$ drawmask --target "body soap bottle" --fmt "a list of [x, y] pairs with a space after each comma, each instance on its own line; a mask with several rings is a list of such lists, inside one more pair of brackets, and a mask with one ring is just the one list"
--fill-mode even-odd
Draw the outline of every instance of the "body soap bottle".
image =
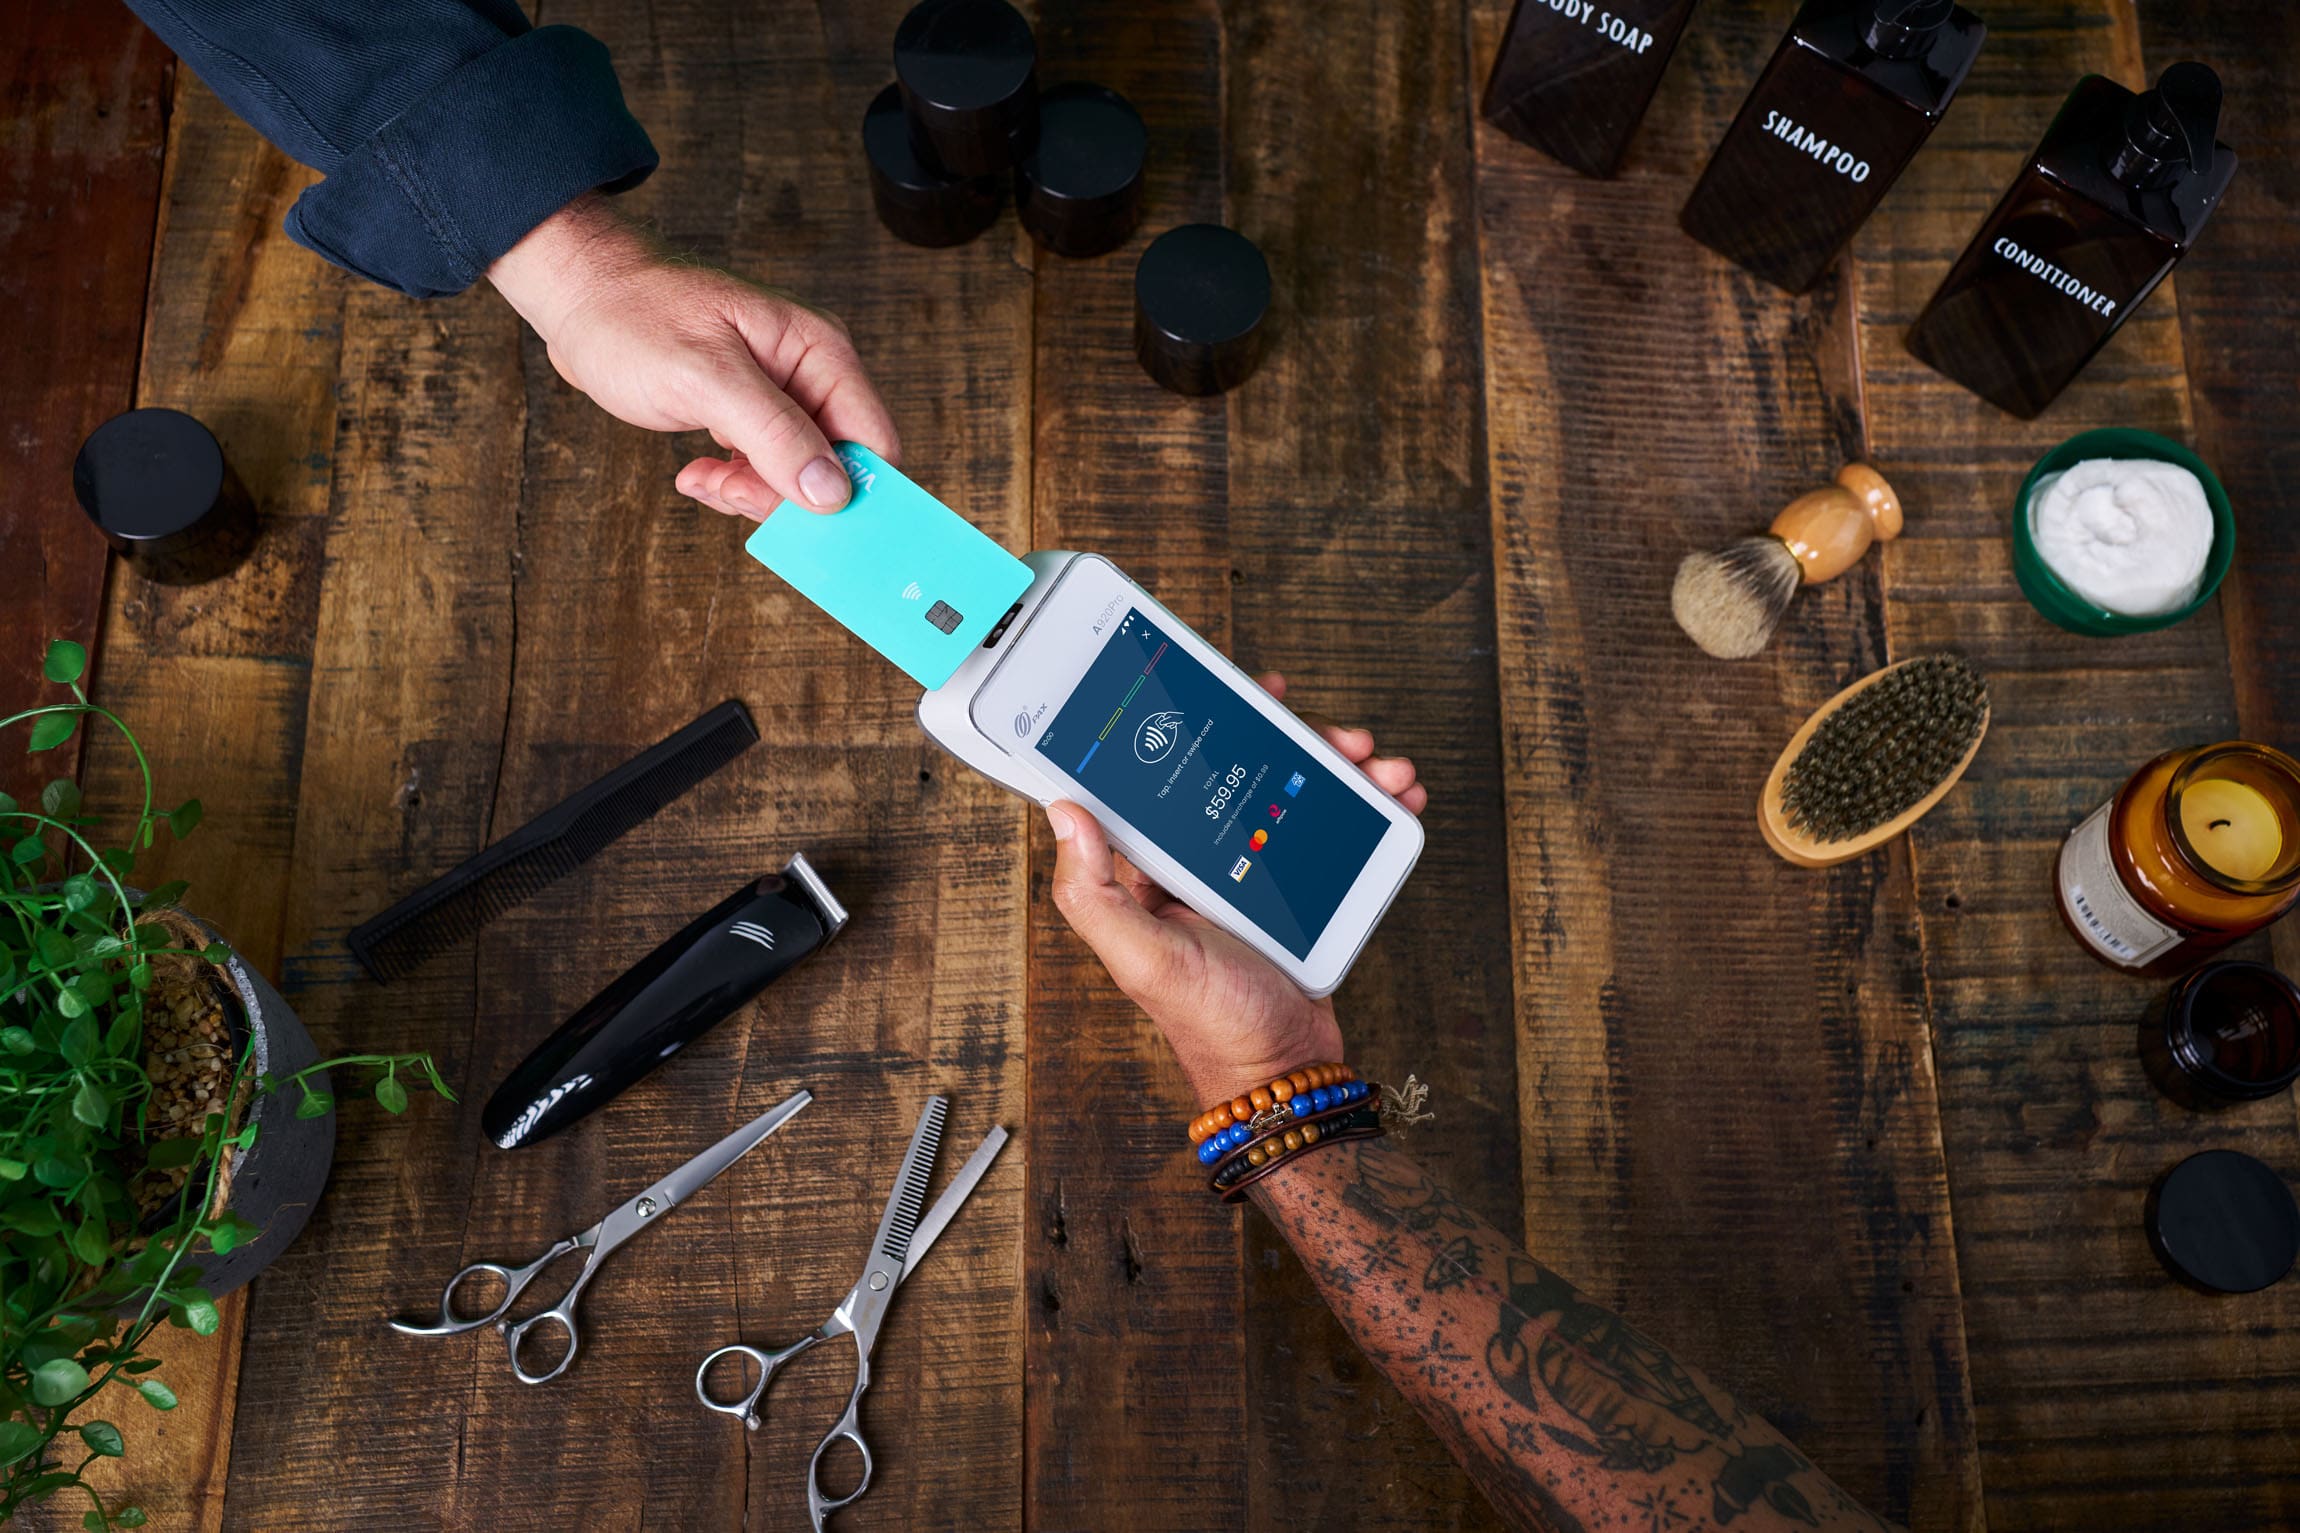
[[1938, 123], [1968, 72], [1986, 34], [1980, 19], [1948, 0], [1807, 0], [1718, 147], [1680, 217], [1690, 235], [1778, 286], [1800, 293], [1818, 281]]
[[2153, 89], [2138, 95], [2108, 79], [2088, 75], [2070, 94], [2037, 149], [1911, 328], [1908, 347], [1921, 360], [2016, 416], [2032, 418], [2048, 405], [2181, 259], [2224, 194], [2236, 168], [2236, 153], [2216, 140], [2222, 93], [2217, 75], [2200, 63], [2169, 65]]
[[1488, 82], [1481, 111], [1498, 128], [1586, 175], [1611, 176], [1650, 100], [1695, 3], [1691, 0], [1518, 0]]

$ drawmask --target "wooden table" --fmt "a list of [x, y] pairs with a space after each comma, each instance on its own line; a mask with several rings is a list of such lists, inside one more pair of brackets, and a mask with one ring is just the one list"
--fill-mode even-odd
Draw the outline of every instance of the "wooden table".
[[[1791, 302], [1683, 239], [1674, 212], [1790, 9], [1714, 0], [1698, 14], [1618, 182], [1582, 181], [1474, 121], [1507, 0], [1037, 6], [1043, 77], [1106, 80], [1141, 105], [1155, 142], [1147, 226], [1124, 253], [1084, 263], [1038, 255], [1011, 222], [955, 252], [898, 245], [871, 218], [856, 132], [903, 5], [547, 2], [542, 15], [603, 36], [666, 164], [629, 202], [698, 256], [801, 291], [844, 315], [896, 413], [916, 475], [1010, 546], [1103, 549], [1246, 663], [1287, 669], [1305, 706], [1371, 724], [1434, 785], [1428, 856], [1341, 998], [1357, 1058], [1438, 1092], [1416, 1150], [1529, 1247], [1732, 1383], [1862, 1499], [1917, 1528], [2254, 1529], [2300, 1522], [2300, 1284], [2214, 1301], [2172, 1287], [2139, 1233], [2144, 1188], [2194, 1149], [2238, 1145], [2300, 1175], [2292, 1099], [2199, 1118], [2156, 1098], [2133, 1058], [2147, 986], [2097, 968], [2058, 927], [2047, 872], [2064, 831], [2159, 749], [2233, 735], [2300, 743], [2294, 232], [2300, 17], [2276, 0], [1990, 0], [1991, 39], [1960, 102], [1828, 284]], [[569, 391], [495, 296], [417, 304], [348, 279], [287, 242], [279, 219], [309, 176], [260, 143], [116, 6], [19, 0], [0, 19], [0, 305], [15, 343], [0, 382], [0, 702], [14, 703], [46, 636], [95, 643], [100, 687], [209, 818], [184, 860], [198, 905], [283, 984], [327, 1047], [436, 1050], [466, 1104], [344, 1108], [333, 1188], [304, 1237], [202, 1343], [170, 1346], [176, 1414], [123, 1406], [132, 1488], [165, 1528], [790, 1528], [806, 1455], [846, 1382], [838, 1363], [803, 1366], [755, 1437], [693, 1406], [686, 1377], [704, 1346], [811, 1322], [847, 1283], [918, 1098], [951, 1091], [957, 1142], [1006, 1121], [1020, 1137], [894, 1312], [870, 1409], [880, 1478], [841, 1528], [1470, 1528], [1495, 1521], [1433, 1439], [1344, 1338], [1266, 1225], [1210, 1206], [1178, 1148], [1189, 1099], [1159, 1043], [1050, 909], [1043, 824], [924, 744], [904, 680], [738, 554], [738, 530], [672, 493], [685, 445], [622, 427]], [[2222, 70], [2244, 170], [2196, 255], [2041, 422], [2016, 423], [1915, 364], [1898, 336], [2081, 72], [2140, 80], [2188, 54]], [[596, 1121], [517, 1156], [482, 1145], [475, 1104], [540, 1035], [685, 917], [804, 848], [857, 913], [838, 945]], [[2104, 643], [2049, 628], [2014, 589], [2004, 535], [2014, 486], [2053, 441], [2107, 423], [2193, 440], [2236, 500], [2242, 553], [2217, 605], [2169, 633]], [[1947, 648], [1993, 677], [1996, 726], [1965, 784], [1902, 845], [1827, 873], [1792, 872], [1762, 847], [1751, 810], [1764, 768], [1809, 708], [1886, 659]], [[345, 929], [725, 696], [749, 702], [765, 741], [701, 791], [412, 981], [378, 988], [345, 955]], [[601, 1278], [580, 1368], [546, 1391], [517, 1386], [489, 1341], [404, 1341], [380, 1326], [464, 1261], [555, 1237], [801, 1082], [820, 1104]], [[180, 406], [212, 424], [270, 518], [258, 558], [226, 583], [178, 592], [110, 572], [66, 489], [80, 436], [129, 404]], [[1665, 588], [1680, 553], [1740, 534], [1856, 454], [1884, 466], [1911, 508], [1906, 538], [1798, 607], [1763, 658], [1707, 662], [1671, 626]], [[1193, 218], [1232, 222], [1269, 252], [1280, 294], [1275, 349], [1247, 387], [1207, 403], [1158, 392], [1130, 356], [1129, 272], [1144, 239]]]

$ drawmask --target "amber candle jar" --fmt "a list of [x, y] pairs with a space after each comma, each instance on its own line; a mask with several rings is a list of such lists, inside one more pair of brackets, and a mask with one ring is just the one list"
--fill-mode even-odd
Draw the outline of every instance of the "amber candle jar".
[[2057, 867], [2058, 908], [2075, 936], [2102, 961], [2131, 973], [2176, 974], [2201, 956], [2277, 920], [2300, 898], [2300, 763], [2265, 745], [2235, 741], [2170, 751], [2139, 769], [2113, 799], [2077, 825], [2064, 843]]

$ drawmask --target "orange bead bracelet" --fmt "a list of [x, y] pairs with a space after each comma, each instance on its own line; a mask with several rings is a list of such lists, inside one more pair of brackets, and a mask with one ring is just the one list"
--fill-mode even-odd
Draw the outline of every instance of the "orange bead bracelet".
[[1250, 1125], [1256, 1116], [1289, 1103], [1295, 1095], [1356, 1080], [1356, 1071], [1343, 1063], [1317, 1063], [1300, 1068], [1224, 1103], [1209, 1108], [1188, 1125], [1188, 1136], [1193, 1145], [1203, 1143], [1208, 1137], [1231, 1127]]

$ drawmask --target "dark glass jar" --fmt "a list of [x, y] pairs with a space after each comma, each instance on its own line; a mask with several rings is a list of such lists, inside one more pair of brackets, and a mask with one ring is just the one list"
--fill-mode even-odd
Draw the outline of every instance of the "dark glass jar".
[[2169, 1098], [2199, 1111], [2269, 1097], [2288, 1090], [2300, 1074], [2300, 986], [2270, 965], [2247, 961], [2219, 961], [2202, 966], [2177, 982], [2150, 1007], [2142, 1022], [2140, 1053], [2150, 1078]]

